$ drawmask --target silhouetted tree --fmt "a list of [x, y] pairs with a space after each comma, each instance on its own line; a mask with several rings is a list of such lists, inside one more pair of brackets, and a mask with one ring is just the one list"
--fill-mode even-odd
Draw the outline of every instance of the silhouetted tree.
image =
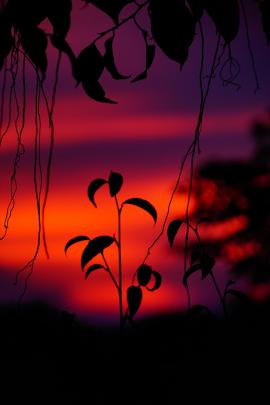
[[[207, 249], [212, 255], [225, 259], [229, 264], [235, 274], [250, 276], [252, 281], [260, 283], [270, 282], [270, 278], [269, 263], [270, 265], [269, 247], [270, 233], [269, 229], [270, 217], [270, 112], [266, 118], [255, 122], [252, 127], [252, 135], [255, 147], [253, 155], [250, 159], [240, 160], [211, 161], [199, 168], [198, 175], [194, 184], [194, 190], [197, 200], [197, 208], [194, 218], [207, 217], [212, 219], [213, 223], [204, 226], [213, 228], [213, 233], [216, 226], [227, 224], [224, 234], [220, 233], [218, 239], [204, 239], [204, 243]], [[236, 227], [234, 232], [235, 223]]]

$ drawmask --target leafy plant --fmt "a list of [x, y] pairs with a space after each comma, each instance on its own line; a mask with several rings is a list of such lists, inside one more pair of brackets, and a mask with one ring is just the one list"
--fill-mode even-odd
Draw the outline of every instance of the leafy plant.
[[[223, 294], [222, 293], [213, 271], [215, 264], [215, 259], [209, 255], [199, 234], [199, 225], [202, 223], [207, 223], [213, 221], [209, 218], [203, 217], [196, 222], [196, 226], [194, 226], [189, 222], [187, 223], [180, 219], [175, 219], [168, 225], [167, 232], [167, 236], [171, 247], [173, 247], [175, 239], [180, 228], [184, 223], [195, 235], [199, 245], [194, 249], [191, 250], [190, 259], [190, 265], [188, 268], [184, 268], [184, 273], [182, 281], [184, 286], [188, 289], [188, 282], [190, 277], [194, 274], [200, 272], [202, 280], [210, 276], [223, 309], [224, 315], [227, 319], [228, 314], [227, 313], [226, 302], [229, 295], [231, 295], [243, 301], [247, 302], [248, 300], [247, 296], [242, 292], [231, 288], [231, 286], [235, 284], [235, 281], [230, 280], [226, 283]], [[189, 312], [194, 310], [189, 306]], [[185, 255], [187, 254], [187, 250], [185, 250]], [[198, 306], [201, 307], [206, 307], [202, 306]]]
[[[144, 263], [139, 266], [134, 275], [132, 284], [128, 287], [126, 292], [127, 302], [127, 307], [124, 311], [123, 294], [124, 290], [123, 281], [122, 251], [123, 247], [122, 234], [122, 217], [123, 209], [130, 205], [140, 208], [150, 215], [156, 224], [157, 218], [157, 212], [153, 205], [148, 201], [144, 199], [136, 197], [120, 202], [118, 194], [121, 190], [123, 183], [123, 178], [121, 174], [115, 172], [111, 172], [108, 179], [99, 178], [91, 181], [88, 187], [88, 197], [91, 203], [97, 208], [95, 197], [96, 192], [102, 187], [107, 185], [110, 196], [114, 198], [118, 221], [117, 230], [117, 236], [103, 235], [92, 238], [88, 236], [82, 235], [77, 236], [69, 240], [65, 246], [65, 254], [72, 245], [82, 242], [88, 242], [82, 253], [81, 260], [81, 267], [86, 279], [95, 271], [106, 271], [117, 290], [119, 301], [120, 330], [123, 331], [125, 320], [133, 321], [133, 318], [139, 309], [143, 298], [143, 289], [153, 292], [161, 286], [162, 278], [160, 274], [148, 265]], [[117, 246], [118, 256], [118, 273], [116, 277], [113, 272], [106, 258], [106, 250], [113, 245]], [[150, 288], [149, 285], [154, 279], [154, 285]], [[94, 258], [98, 262], [93, 262]]]

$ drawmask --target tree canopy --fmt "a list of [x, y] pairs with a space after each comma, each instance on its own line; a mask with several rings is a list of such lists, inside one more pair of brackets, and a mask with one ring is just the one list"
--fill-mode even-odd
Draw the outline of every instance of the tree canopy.
[[[9, 0], [4, 3], [0, 19], [0, 68], [2, 69], [6, 59], [15, 47], [21, 46], [23, 50], [44, 79], [46, 75], [48, 61], [47, 56], [48, 39], [61, 52], [67, 55], [71, 63], [73, 77], [77, 84], [81, 84], [86, 94], [95, 101], [113, 103], [107, 96], [99, 81], [104, 68], [108, 71], [115, 81], [128, 78], [117, 71], [115, 62], [114, 41], [118, 28], [127, 22], [133, 20], [144, 39], [146, 50], [145, 70], [132, 80], [135, 82], [146, 78], [155, 56], [155, 44], [161, 49], [166, 56], [177, 63], [182, 67], [188, 58], [190, 48], [195, 38], [198, 27], [204, 14], [209, 16], [216, 28], [218, 34], [224, 42], [224, 46], [230, 47], [231, 42], [238, 36], [240, 21], [240, 9], [245, 7], [244, 0], [177, 0], [164, 1], [160, 0], [133, 1], [129, 0], [81, 0], [87, 4], [92, 4], [112, 19], [112, 28], [99, 34], [96, 39], [76, 55], [66, 40], [70, 28], [71, 20], [72, 0], [41, 0], [37, 2], [33, 0]], [[270, 41], [270, 4], [268, 0], [254, 0], [259, 8], [261, 16], [261, 24], [268, 42]], [[52, 33], [46, 33], [39, 26], [47, 18], [52, 27]], [[104, 42], [105, 52], [101, 53], [98, 47], [99, 42]], [[139, 13], [143, 14], [143, 24], [138, 19]], [[120, 18], [121, 13], [126, 9], [130, 11]]]

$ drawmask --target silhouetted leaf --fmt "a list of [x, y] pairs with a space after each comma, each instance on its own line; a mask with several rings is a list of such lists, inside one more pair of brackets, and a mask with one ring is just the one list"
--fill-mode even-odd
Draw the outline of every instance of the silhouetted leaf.
[[249, 299], [247, 295], [241, 291], [233, 289], [229, 289], [226, 291], [226, 295], [228, 294], [232, 295], [236, 297], [240, 300], [246, 303], [250, 302], [249, 301]]
[[72, 68], [72, 72], [76, 71], [77, 58], [76, 57], [71, 47], [65, 39], [61, 37], [54, 35], [49, 35], [52, 44], [55, 48], [64, 53], [67, 55], [70, 61]]
[[143, 209], [151, 215], [155, 223], [157, 220], [157, 213], [153, 205], [146, 200], [139, 198], [132, 198], [123, 202], [123, 206], [125, 204], [133, 205]]
[[183, 222], [184, 221], [180, 220], [177, 219], [173, 221], [169, 224], [167, 231], [167, 234], [169, 242], [171, 247], [173, 246], [174, 240]]
[[71, 58], [75, 60], [76, 59], [75, 55], [72, 50], [72, 49], [68, 43], [65, 39], [55, 35], [49, 34], [49, 36], [51, 40], [52, 45], [57, 49], [67, 54], [68, 56], [72, 55]]
[[93, 4], [113, 19], [113, 20], [116, 24], [118, 22], [118, 18], [121, 11], [125, 6], [133, 1], [134, 0], [83, 0], [84, 2]]
[[131, 318], [135, 315], [139, 308], [142, 300], [142, 291], [140, 287], [134, 286], [130, 286], [127, 291], [127, 300], [129, 308], [129, 317]]
[[87, 241], [85, 240], [89, 241], [91, 239], [87, 236], [81, 235], [82, 236], [78, 236], [73, 238], [69, 240], [65, 246], [65, 255], [69, 247], [77, 243], [83, 241]]
[[145, 264], [143, 264], [138, 268], [137, 273], [137, 277], [138, 283], [142, 286], [146, 286], [150, 281], [152, 273], [152, 268], [149, 266]]
[[105, 45], [104, 64], [106, 68], [111, 75], [115, 80], [123, 80], [128, 78], [131, 76], [126, 76], [121, 74], [117, 69], [115, 63], [115, 61], [113, 51], [113, 42], [114, 38], [113, 36], [106, 40]]
[[148, 287], [146, 287], [148, 291], [151, 291], [152, 292], [160, 288], [162, 281], [162, 276], [160, 275], [161, 274], [155, 271], [152, 271], [152, 276], [154, 277], [155, 281], [154, 286], [150, 288]]
[[96, 256], [101, 253], [107, 248], [114, 243], [115, 239], [109, 236], [100, 236], [91, 240], [86, 247], [83, 252], [81, 259], [81, 266], [83, 270], [85, 266], [89, 261], [90, 261]]
[[201, 268], [202, 272], [202, 280], [211, 272], [213, 267], [214, 267], [215, 263], [215, 259], [212, 257], [208, 255], [205, 254], [201, 256], [200, 263]]
[[169, 1], [159, 0], [152, 0], [150, 4], [151, 23], [153, 38], [165, 54], [171, 59], [179, 63], [181, 67], [182, 67], [188, 57], [189, 48], [193, 41], [195, 34], [195, 29], [196, 21], [190, 10], [189, 10], [184, 1], [174, 0]]
[[88, 195], [89, 199], [95, 207], [97, 207], [94, 197], [95, 197], [95, 193], [105, 184], [108, 182], [105, 179], [99, 178], [94, 180], [89, 184], [88, 189]]
[[144, 80], [147, 78], [147, 71], [145, 70], [137, 76], [133, 79], [132, 79], [131, 83], [134, 83], [139, 81]]
[[185, 273], [183, 278], [183, 282], [184, 286], [187, 286], [187, 281], [190, 276], [194, 273], [200, 270], [201, 270], [201, 265], [199, 264], [195, 264], [191, 266]]
[[5, 18], [10, 19], [19, 31], [26, 29], [31, 29], [36, 27], [47, 17], [48, 7], [47, 1], [35, 0], [10, 0], [6, 2], [5, 11]]
[[263, 0], [259, 2], [262, 18], [262, 23], [263, 29], [267, 39], [268, 45], [270, 42], [270, 4], [269, 0]]
[[203, 217], [199, 219], [196, 224], [196, 227], [199, 227], [197, 226], [203, 223], [208, 223], [212, 222], [212, 219], [207, 217]]
[[236, 282], [232, 280], [228, 280], [225, 287], [225, 293], [227, 291], [229, 287], [235, 284]]
[[155, 45], [148, 44], [146, 52], [146, 69], [148, 70], [152, 65], [155, 57], [155, 53], [156, 49]]
[[109, 178], [109, 186], [110, 194], [112, 197], [118, 194], [118, 193], [121, 189], [123, 182], [123, 178], [121, 174], [115, 172], [111, 172]]
[[91, 44], [83, 49], [78, 56], [76, 65], [75, 70], [73, 74], [75, 78], [78, 82], [96, 82], [100, 77], [104, 69], [104, 60], [101, 54], [97, 48], [95, 44]]
[[83, 89], [90, 98], [96, 101], [105, 103], [116, 104], [116, 102], [106, 97], [104, 89], [98, 81], [105, 67], [104, 63], [104, 59], [97, 48], [95, 44], [91, 44], [80, 52], [76, 62], [73, 67], [73, 74], [78, 83], [82, 82]]
[[86, 94], [92, 99], [99, 102], [111, 104], [117, 104], [117, 102], [108, 98], [105, 96], [105, 92], [103, 88], [98, 81], [97, 81], [90, 79], [84, 79], [82, 83], [83, 88]]
[[220, 1], [212, 0], [204, 0], [204, 7], [207, 12], [212, 19], [215, 24], [217, 30], [222, 36], [226, 43], [230, 43], [237, 35], [239, 30], [240, 20], [240, 16], [238, 0], [218, 0]]
[[148, 44], [146, 48], [146, 69], [140, 74], [132, 80], [132, 83], [142, 80], [146, 79], [148, 71], [152, 65], [155, 55], [155, 51], [156, 47], [154, 45], [150, 45]]
[[190, 261], [192, 266], [196, 261], [200, 261], [202, 255], [200, 251], [196, 250], [192, 250], [191, 255], [191, 259]]
[[203, 14], [203, 4], [202, 0], [187, 0], [189, 6], [196, 21], [199, 21], [201, 18]]
[[85, 279], [87, 279], [92, 272], [99, 269], [104, 269], [104, 266], [100, 264], [94, 264], [90, 266], [87, 270], [85, 274]]
[[53, 27], [54, 31], [54, 35], [56, 35], [60, 37], [65, 38], [69, 30], [70, 26], [70, 16], [72, 8], [72, 1], [70, 0], [56, 0], [58, 1], [49, 2], [48, 14], [48, 18]]
[[25, 51], [35, 66], [41, 71], [43, 79], [45, 79], [46, 72], [47, 68], [47, 63], [48, 65], [46, 52], [48, 41], [46, 35], [42, 29], [33, 27], [35, 28], [24, 29], [26, 30], [21, 31], [21, 39], [23, 47]]

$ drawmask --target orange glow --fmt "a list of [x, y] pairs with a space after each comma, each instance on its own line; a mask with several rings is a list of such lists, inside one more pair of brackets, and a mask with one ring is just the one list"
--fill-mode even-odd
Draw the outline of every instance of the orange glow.
[[231, 262], [236, 262], [244, 260], [249, 258], [257, 254], [261, 249], [260, 244], [259, 244], [254, 241], [250, 241], [245, 243], [240, 243], [232, 242], [226, 245], [222, 251], [223, 254], [225, 259], [230, 261]]
[[[200, 179], [199, 185], [200, 189], [200, 204], [207, 207], [211, 205], [214, 202], [218, 192], [218, 188], [216, 183], [213, 181], [206, 179]], [[222, 205], [226, 206], [226, 202], [222, 201]]]
[[[113, 201], [108, 194], [108, 190], [105, 186], [96, 194], [97, 209], [89, 203], [86, 192], [88, 183], [92, 178], [79, 174], [69, 181], [59, 181], [52, 185], [46, 217], [47, 233], [51, 259], [47, 260], [42, 249], [36, 264], [33, 276], [30, 283], [30, 290], [45, 291], [58, 290], [64, 298], [64, 303], [75, 312], [94, 314], [117, 314], [118, 308], [117, 294], [107, 274], [96, 271], [86, 282], [80, 267], [80, 256], [86, 243], [80, 243], [69, 250], [67, 256], [64, 255], [64, 246], [69, 239], [77, 235], [87, 235], [91, 237], [104, 234], [113, 235], [116, 231], [117, 220]], [[129, 197], [140, 196], [152, 202], [158, 211], [158, 221], [156, 227], [148, 214], [135, 207], [127, 206], [123, 212], [123, 267], [125, 271], [124, 283], [126, 288], [130, 283], [134, 272], [145, 256], [148, 247], [160, 231], [166, 210], [174, 178], [168, 185], [169, 174], [165, 172], [154, 181], [146, 175], [139, 180], [133, 172], [124, 184], [120, 197], [121, 202]], [[7, 238], [0, 245], [2, 262], [2, 266], [15, 274], [32, 256], [35, 249], [37, 225], [33, 187], [27, 183], [24, 187], [23, 193], [19, 193], [16, 202], [16, 209], [13, 214], [11, 231]], [[149, 258], [148, 263], [165, 277], [164, 285], [160, 290], [154, 293], [145, 292], [141, 316], [155, 312], [173, 311], [179, 308], [186, 308], [186, 294], [181, 284], [183, 267], [181, 263], [164, 256], [164, 251], [168, 252], [165, 235]], [[215, 240], [227, 237], [245, 228], [248, 224], [246, 216], [238, 216], [222, 224], [200, 225], [201, 238]], [[187, 197], [186, 190], [176, 195], [172, 208], [171, 217], [184, 217]], [[117, 253], [115, 247], [111, 247], [105, 252], [113, 271], [117, 276]], [[196, 201], [193, 195], [190, 204], [190, 213], [194, 212]], [[175, 272], [174, 277], [166, 279], [166, 272]], [[193, 294], [194, 299], [200, 295], [200, 289]], [[97, 257], [95, 262], [100, 263], [101, 257]], [[16, 245], [16, 255], [12, 253]]]
[[220, 240], [225, 239], [247, 228], [248, 224], [248, 220], [246, 216], [241, 215], [234, 217], [220, 223], [213, 222], [210, 226], [208, 225], [200, 225], [200, 232], [202, 239], [210, 240]]
[[200, 194], [200, 198], [199, 202], [203, 207], [207, 208], [212, 207], [216, 211], [224, 211], [232, 201], [240, 210], [244, 210], [248, 208], [248, 202], [246, 198], [235, 188], [226, 186], [223, 183], [221, 188], [219, 184], [211, 180], [205, 179], [200, 179], [199, 185]]
[[[74, 304], [75, 310], [86, 313], [95, 313], [97, 314], [107, 312], [113, 313], [117, 317], [118, 309], [118, 299], [117, 292], [103, 279], [99, 281], [97, 276], [92, 281], [92, 285], [89, 283], [83, 286], [79, 285], [70, 292], [70, 299]], [[161, 313], [166, 311], [168, 312], [177, 310], [179, 306], [184, 306], [186, 298], [184, 293], [180, 301], [179, 297], [179, 293], [174, 287], [168, 288], [165, 287], [154, 293], [151, 293], [144, 290], [142, 309], [138, 314], [138, 316], [146, 315], [155, 312]], [[126, 298], [124, 296], [125, 302], [126, 306]]]

